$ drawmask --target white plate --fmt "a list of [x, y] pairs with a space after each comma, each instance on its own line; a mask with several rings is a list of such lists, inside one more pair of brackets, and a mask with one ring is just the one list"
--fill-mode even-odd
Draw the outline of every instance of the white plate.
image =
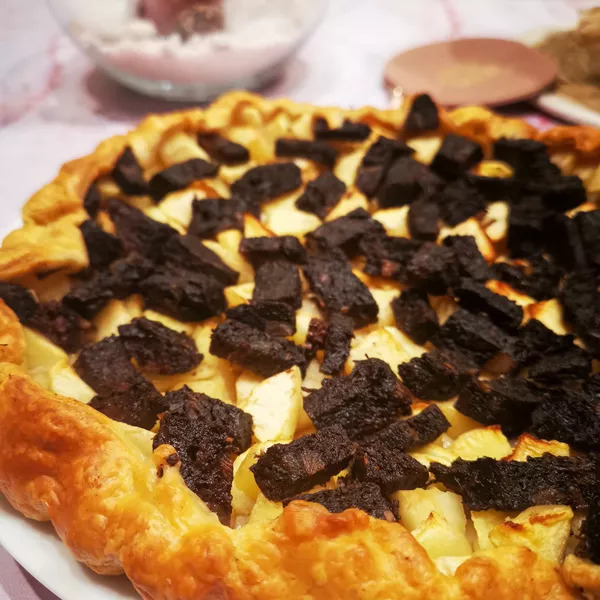
[[0, 494], [0, 543], [13, 558], [39, 581], [62, 600], [141, 600], [126, 576], [100, 576], [76, 561], [58, 537], [50, 524], [37, 522], [26, 518], [12, 508]]
[[[576, 101], [564, 96], [551, 92], [547, 92], [541, 94], [530, 102], [534, 104], [542, 110], [554, 116], [567, 121], [583, 125], [589, 125], [600, 128], [600, 112], [595, 111]], [[561, 29], [536, 29], [519, 38], [519, 41], [528, 45], [535, 45], [540, 42], [549, 34], [561, 31]], [[563, 31], [573, 28], [571, 27], [562, 29]]]

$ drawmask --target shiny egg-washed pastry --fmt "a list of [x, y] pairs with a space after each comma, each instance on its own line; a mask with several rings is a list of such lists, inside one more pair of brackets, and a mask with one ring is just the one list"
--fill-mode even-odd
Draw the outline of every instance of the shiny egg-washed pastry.
[[237, 92], [225, 95], [207, 108], [147, 117], [134, 132], [104, 141], [93, 154], [66, 164], [55, 179], [25, 203], [22, 228], [6, 236], [0, 254], [0, 490], [27, 518], [50, 522], [76, 558], [101, 575], [125, 573], [146, 600], [512, 599], [549, 600], [600, 596], [600, 505], [598, 480], [600, 317], [599, 131], [581, 127], [560, 127], [541, 133], [519, 119], [504, 118], [478, 106], [443, 112], [426, 96], [410, 97], [399, 110], [321, 108]]

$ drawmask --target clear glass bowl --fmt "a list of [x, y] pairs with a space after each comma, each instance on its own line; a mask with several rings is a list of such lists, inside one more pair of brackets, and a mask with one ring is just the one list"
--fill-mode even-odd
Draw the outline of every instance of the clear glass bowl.
[[[140, 3], [147, 0], [49, 0], [53, 12], [68, 34], [100, 68], [122, 84], [143, 93], [173, 100], [194, 101], [208, 100], [231, 88], [260, 89], [277, 77], [285, 64], [314, 29], [323, 15], [327, 5], [326, 0], [223, 0], [224, 29], [203, 34], [194, 33], [186, 37], [177, 32], [159, 34], [155, 20], [140, 17]], [[168, 4], [175, 0], [152, 0], [153, 5]]]

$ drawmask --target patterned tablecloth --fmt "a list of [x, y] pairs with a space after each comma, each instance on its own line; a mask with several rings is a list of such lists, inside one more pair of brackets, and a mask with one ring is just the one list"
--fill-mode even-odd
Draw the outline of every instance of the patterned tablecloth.
[[[140, 96], [122, 88], [108, 79], [88, 62], [59, 29], [41, 0], [0, 0], [0, 163], [3, 175], [0, 179], [4, 233], [18, 222], [19, 208], [30, 194], [52, 177], [63, 162], [89, 152], [103, 138], [125, 131], [146, 113], [172, 109], [174, 105]], [[382, 85], [382, 71], [386, 60], [396, 51], [433, 41], [464, 36], [516, 37], [532, 30], [574, 24], [578, 10], [597, 4], [594, 0], [397, 0], [331, 0], [324, 20], [290, 65], [282, 79], [265, 93], [274, 96], [289, 96], [295, 100], [356, 106], [367, 103], [383, 107], [388, 106], [389, 98]], [[50, 600], [56, 598], [17, 564], [4, 550], [0, 547], [0, 600]], [[526, 105], [509, 108], [512, 113], [523, 115], [541, 129], [555, 122]]]

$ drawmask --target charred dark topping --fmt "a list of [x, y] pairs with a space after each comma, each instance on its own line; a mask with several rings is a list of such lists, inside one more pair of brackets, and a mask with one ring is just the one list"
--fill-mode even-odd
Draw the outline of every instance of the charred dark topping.
[[242, 304], [227, 310], [226, 313], [227, 318], [239, 321], [274, 336], [285, 337], [293, 335], [296, 330], [296, 319], [295, 310], [288, 304], [281, 302], [266, 301], [249, 304]]
[[90, 323], [61, 301], [52, 301], [39, 304], [34, 314], [24, 323], [29, 327], [37, 330], [66, 351], [70, 353], [75, 352], [86, 344], [92, 331]]
[[395, 279], [404, 282], [408, 281], [407, 266], [412, 258], [421, 247], [422, 243], [408, 238], [383, 236], [366, 237], [361, 240], [361, 253], [365, 255], [366, 262], [364, 270], [366, 274]]
[[443, 180], [425, 165], [410, 156], [402, 156], [394, 161], [387, 171], [377, 193], [379, 204], [382, 208], [407, 205], [420, 198], [430, 199], [442, 188]]
[[585, 379], [591, 371], [591, 356], [587, 351], [577, 346], [573, 346], [559, 353], [553, 354], [546, 354], [529, 367], [528, 373], [528, 377], [539, 383], [549, 385], [556, 385], [573, 380], [578, 380]]
[[84, 197], [83, 204], [84, 208], [88, 214], [92, 219], [96, 217], [100, 208], [102, 199], [101, 200], [101, 195], [96, 181], [93, 181], [89, 186]]
[[512, 202], [517, 196], [522, 188], [521, 182], [514, 177], [496, 177], [483, 175], [472, 173], [467, 173], [462, 177], [473, 185], [477, 191], [481, 194], [487, 203], [499, 201], [505, 201]]
[[119, 157], [112, 171], [112, 177], [123, 193], [130, 195], [144, 195], [149, 193], [148, 183], [146, 182], [143, 171], [131, 148], [127, 147]]
[[536, 408], [532, 418], [531, 432], [543, 439], [551, 439], [565, 442], [577, 449], [588, 451], [600, 451], [600, 403], [598, 398], [589, 393], [575, 391], [564, 388], [546, 391], [547, 399]]
[[199, 321], [222, 313], [225, 309], [226, 303], [223, 291], [223, 284], [213, 278], [203, 274], [171, 268], [168, 272], [157, 272], [140, 282], [140, 290], [147, 306], [183, 321]]
[[242, 202], [232, 199], [206, 198], [208, 199], [195, 199], [192, 204], [192, 218], [188, 230], [188, 234], [203, 239], [214, 237], [216, 234], [229, 229], [236, 229], [241, 231], [243, 228], [243, 215], [245, 208]]
[[324, 141], [303, 140], [292, 138], [281, 138], [276, 141], [275, 150], [276, 156], [283, 158], [305, 158], [330, 168], [334, 167], [338, 155], [338, 151]]
[[577, 225], [580, 235], [581, 240], [586, 256], [587, 264], [596, 268], [596, 270], [600, 269], [600, 208], [592, 211], [583, 211], [578, 213], [574, 219]]
[[443, 239], [443, 245], [453, 251], [455, 260], [455, 266], [460, 277], [468, 277], [476, 281], [485, 281], [490, 278], [491, 274], [489, 266], [480, 251], [473, 236], [449, 236]]
[[457, 410], [485, 425], [500, 425], [504, 433], [508, 436], [516, 436], [529, 428], [531, 423], [531, 415], [536, 408], [544, 399], [544, 394], [524, 379], [505, 377], [493, 380], [478, 380], [474, 376], [461, 391], [455, 405]]
[[388, 169], [394, 160], [399, 157], [412, 154], [415, 151], [401, 141], [395, 140], [380, 136], [368, 149], [357, 171], [355, 185], [361, 192], [370, 197], [375, 195]]
[[103, 269], [119, 258], [122, 253], [122, 247], [119, 239], [103, 230], [92, 220], [86, 220], [79, 226], [85, 243], [88, 255], [90, 267], [94, 269]]
[[194, 340], [184, 333], [178, 332], [158, 322], [141, 317], [133, 319], [129, 324], [119, 326], [118, 331], [127, 353], [130, 357], [135, 359], [139, 366], [144, 370], [165, 375], [184, 373], [199, 365], [203, 357], [197, 350]]
[[517, 139], [501, 138], [494, 143], [493, 152], [495, 159], [508, 163], [513, 169], [519, 178], [525, 178], [554, 171], [549, 157], [547, 148], [543, 142], [531, 139]]
[[108, 301], [116, 296], [112, 288], [112, 277], [107, 273], [95, 273], [88, 279], [75, 282], [72, 288], [63, 298], [63, 304], [73, 310], [86, 319], [91, 319], [98, 314]]
[[450, 428], [450, 423], [437, 405], [433, 404], [428, 406], [416, 415], [409, 418], [403, 422], [410, 430], [412, 437], [412, 441], [410, 446], [417, 446], [431, 443]]
[[244, 201], [248, 207], [257, 207], [262, 203], [276, 198], [286, 193], [293, 191], [302, 185], [302, 181], [300, 168], [294, 162], [284, 162], [255, 167], [249, 170], [231, 186], [232, 197]]
[[414, 341], [418, 344], [423, 344], [430, 339], [437, 330], [439, 326], [437, 315], [429, 303], [427, 295], [419, 290], [410, 289], [404, 291], [396, 298], [391, 302], [391, 306], [395, 321], [397, 327], [405, 333]]
[[355, 142], [367, 140], [371, 132], [371, 128], [366, 124], [353, 122], [345, 118], [340, 127], [331, 129], [325, 118], [321, 117], [317, 117], [313, 124], [313, 132], [316, 139], [321, 140], [341, 142]]
[[523, 198], [519, 204], [511, 204], [509, 218], [507, 237], [507, 246], [513, 258], [527, 257], [538, 254], [544, 250], [548, 218], [549, 214], [547, 210], [542, 204], [540, 199], [536, 197]]
[[510, 332], [514, 332], [520, 325], [523, 319], [523, 309], [515, 303], [503, 296], [495, 293], [489, 290], [482, 284], [469, 279], [461, 279], [458, 285], [453, 286], [453, 292], [459, 303], [462, 307], [473, 313], [485, 313], [491, 320], [496, 325]]
[[347, 359], [350, 353], [351, 340], [354, 339], [353, 322], [350, 318], [334, 313], [330, 318], [323, 346], [324, 352], [324, 358], [320, 367], [320, 372], [330, 375], [337, 375], [343, 370]]
[[330, 477], [338, 473], [350, 463], [355, 447], [341, 427], [333, 426], [313, 434], [303, 436], [287, 444], [276, 444], [270, 447], [251, 469], [254, 474], [257, 485], [269, 500], [280, 501], [290, 498], [315, 486], [327, 482]]
[[597, 494], [597, 464], [587, 457], [563, 457], [546, 454], [540, 458], [528, 458], [526, 462], [516, 461], [498, 461], [491, 458], [481, 458], [474, 461], [456, 460], [449, 467], [435, 462], [430, 465], [430, 470], [439, 482], [443, 483], [448, 489], [461, 495], [465, 504], [472, 510], [514, 510], [521, 511], [531, 506], [553, 504], [569, 505], [573, 508], [584, 508]]
[[440, 246], [432, 242], [426, 242], [412, 255], [406, 265], [406, 280], [420, 290], [433, 295], [443, 295], [447, 293], [448, 288], [452, 286], [457, 274], [454, 252], [446, 246]]
[[324, 171], [315, 179], [309, 182], [306, 186], [303, 193], [298, 197], [295, 204], [298, 209], [316, 214], [319, 218], [324, 219], [329, 211], [337, 204], [346, 190], [346, 185], [330, 171]]
[[276, 259], [284, 259], [298, 264], [302, 264], [306, 262], [306, 251], [298, 239], [293, 236], [288, 235], [277, 237], [264, 237], [244, 238], [241, 242], [239, 248], [240, 253], [256, 268], [265, 262]]
[[480, 366], [493, 357], [511, 347], [513, 341], [511, 337], [494, 325], [486, 315], [475, 315], [463, 309], [459, 309], [449, 317], [432, 340], [436, 346], [458, 351], [473, 361], [476, 365]]
[[568, 270], [579, 269], [585, 269], [587, 266], [587, 260], [585, 251], [576, 221], [563, 214], [556, 214], [547, 215], [544, 224], [544, 240], [546, 249], [555, 262], [563, 268]]
[[583, 391], [590, 395], [593, 398], [600, 399], [600, 373], [596, 373], [583, 382]]
[[371, 217], [367, 211], [362, 208], [358, 208], [343, 216], [325, 223], [306, 235], [307, 247], [315, 253], [330, 251], [335, 248], [341, 249], [349, 256], [355, 256], [359, 251], [359, 245], [362, 239], [386, 234], [382, 225]]
[[530, 319], [527, 323], [520, 328], [514, 344], [512, 353], [519, 366], [526, 366], [535, 362], [543, 357], [546, 353], [551, 354], [559, 354], [573, 347], [574, 336], [570, 335], [559, 335], [555, 333], [538, 320], [534, 319]]
[[486, 209], [487, 203], [486, 199], [476, 186], [467, 179], [463, 178], [459, 178], [449, 183], [436, 195], [435, 199], [439, 206], [440, 215], [444, 222], [453, 227], [474, 216], [482, 212]]
[[0, 297], [5, 303], [17, 316], [20, 322], [25, 324], [33, 317], [37, 310], [38, 306], [37, 300], [29, 290], [21, 285], [12, 283], [0, 282]]
[[168, 225], [151, 219], [135, 208], [117, 200], [112, 199], [108, 205], [109, 214], [115, 226], [117, 234], [126, 252], [135, 252], [152, 260], [159, 258], [164, 246], [170, 238], [178, 235], [176, 230]]
[[596, 497], [590, 503], [586, 518], [582, 525], [582, 532], [585, 536], [583, 541], [577, 549], [576, 553], [589, 559], [596, 564], [600, 564], [600, 497]]
[[155, 269], [155, 265], [150, 261], [141, 255], [136, 253], [131, 253], [126, 258], [115, 261], [110, 267], [108, 274], [109, 283], [108, 287], [113, 292], [115, 297], [121, 299], [140, 291], [142, 281], [153, 273]]
[[238, 273], [226, 265], [220, 257], [206, 246], [197, 238], [189, 234], [172, 236], [167, 240], [161, 251], [162, 259], [167, 265], [168, 271], [172, 268], [188, 270], [193, 274], [199, 274], [212, 277], [224, 285], [232, 285], [238, 282]]
[[250, 157], [248, 151], [245, 147], [238, 143], [233, 142], [215, 133], [198, 134], [198, 143], [213, 159], [220, 163], [231, 165], [244, 163], [248, 161]]
[[328, 324], [324, 320], [317, 318], [311, 318], [308, 329], [305, 344], [305, 353], [308, 361], [312, 360], [316, 354], [318, 350], [323, 350], [328, 330]]
[[528, 182], [525, 188], [528, 193], [537, 194], [541, 196], [544, 203], [549, 209], [563, 212], [575, 208], [586, 201], [586, 191], [582, 181], [577, 175], [553, 175], [541, 181], [532, 181]]
[[149, 183], [150, 193], [153, 199], [157, 202], [170, 193], [187, 187], [195, 181], [213, 177], [217, 175], [219, 168], [218, 166], [199, 158], [194, 158], [181, 163], [175, 164], [157, 173], [151, 178]]
[[218, 326], [213, 332], [210, 345], [210, 353], [246, 368], [266, 377], [272, 376], [297, 364], [304, 372], [306, 361], [303, 349], [288, 340], [273, 336], [237, 320], [229, 319]]
[[417, 200], [410, 205], [408, 216], [408, 227], [412, 238], [420, 240], [435, 241], [437, 238], [439, 230], [439, 209], [437, 204], [424, 198]]
[[349, 264], [339, 256], [332, 253], [329, 257], [310, 257], [307, 264], [303, 269], [312, 291], [316, 295], [329, 314], [340, 313], [353, 319], [355, 327], [360, 327], [376, 322], [378, 313], [378, 306], [367, 286], [353, 274]]
[[317, 428], [321, 429], [337, 424], [344, 428], [350, 437], [355, 438], [367, 435], [385, 427], [402, 415], [410, 414], [411, 396], [386, 363], [378, 359], [369, 359], [356, 362], [351, 375], [324, 380], [321, 388], [313, 391], [304, 398], [304, 408]]
[[322, 504], [330, 513], [339, 513], [352, 508], [361, 510], [375, 518], [393, 522], [399, 520], [397, 502], [392, 502], [384, 496], [379, 486], [370, 482], [348, 482], [335, 489], [327, 489], [312, 493], [302, 494], [284, 501], [284, 505], [295, 500], [300, 500]]
[[459, 176], [474, 166], [483, 159], [483, 152], [479, 144], [467, 138], [454, 134], [448, 134], [445, 137], [440, 148], [434, 158], [431, 165], [432, 170], [447, 178], [451, 179]]
[[403, 127], [404, 133], [409, 135], [418, 134], [427, 131], [431, 131], [437, 129], [439, 125], [439, 117], [437, 107], [429, 95], [422, 94], [415, 97], [412, 104]]
[[505, 282], [514, 288], [538, 300], [543, 300], [558, 297], [558, 285], [562, 275], [562, 271], [542, 255], [534, 255], [529, 257], [526, 264], [511, 264], [504, 262], [497, 263], [491, 266], [491, 277]]
[[282, 302], [287, 304], [296, 309], [300, 308], [302, 301], [302, 285], [298, 267], [294, 264], [286, 260], [271, 260], [260, 265], [255, 272], [255, 285], [253, 291], [252, 301], [255, 303], [264, 302]]
[[231, 486], [233, 478], [233, 458], [250, 446], [252, 434], [252, 417], [236, 407], [222, 402], [203, 394], [193, 393], [189, 388], [185, 387], [175, 392], [170, 392], [164, 397], [169, 409], [161, 419], [159, 430], [153, 442], [154, 449], [163, 444], [169, 444], [174, 447], [181, 461], [181, 474], [188, 487], [204, 501], [210, 509], [216, 512], [222, 523], [229, 524], [231, 513]]
[[468, 381], [470, 376], [476, 371], [475, 366], [466, 358], [458, 353], [447, 350], [433, 350], [398, 366], [398, 371], [404, 384], [414, 395], [423, 400], [446, 400], [456, 395]]

